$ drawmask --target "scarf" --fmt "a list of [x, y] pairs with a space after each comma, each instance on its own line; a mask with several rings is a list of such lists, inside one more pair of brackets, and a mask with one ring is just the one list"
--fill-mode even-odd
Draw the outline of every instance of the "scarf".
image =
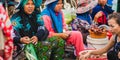
[[[16, 15], [20, 16], [18, 17], [14, 17], [16, 18], [20, 18], [18, 20], [21, 22], [19, 23], [24, 25], [23, 26], [19, 25], [16, 25], [22, 27], [18, 32], [19, 32], [21, 36], [26, 36], [33, 37], [31, 36], [35, 35], [36, 31], [37, 33], [38, 26], [43, 26], [44, 24], [43, 20], [41, 20], [41, 15], [39, 10], [36, 9], [41, 5], [42, 0], [32, 0], [35, 5], [35, 9], [33, 13], [31, 14], [26, 14], [23, 9], [25, 8], [23, 7], [27, 4], [28, 0], [21, 0], [19, 6], [16, 8], [21, 10], [18, 10], [20, 11], [15, 14]], [[38, 4], [38, 2], [39, 2], [39, 3]], [[14, 21], [14, 18], [13, 19]], [[17, 22], [17, 21], [16, 20], [16, 22]]]
[[63, 31], [62, 20], [62, 16], [61, 12], [57, 12], [57, 14], [54, 10], [54, 9], [58, 1], [59, 0], [56, 1], [51, 3], [46, 6], [46, 9], [43, 10], [42, 15], [47, 15], [51, 18], [52, 22], [52, 28], [53, 28], [55, 32], [60, 33], [64, 32]]
[[[23, 9], [23, 8], [26, 4], [28, 1], [29, 0], [21, 0], [19, 6], [18, 5], [17, 9]], [[36, 8], [39, 8], [42, 3], [42, 0], [33, 0], [33, 4], [34, 3]]]

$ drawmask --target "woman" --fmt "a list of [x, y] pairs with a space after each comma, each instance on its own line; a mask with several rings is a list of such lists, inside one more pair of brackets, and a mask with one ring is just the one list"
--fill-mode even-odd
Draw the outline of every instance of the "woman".
[[44, 21], [45, 25], [49, 32], [49, 37], [55, 36], [59, 37], [63, 39], [68, 43], [66, 44], [70, 44], [74, 45], [74, 46], [76, 50], [76, 54], [78, 57], [78, 53], [83, 50], [84, 50], [84, 48], [83, 39], [81, 33], [77, 31], [65, 31], [67, 30], [66, 27], [64, 20], [64, 18], [63, 14], [61, 10], [63, 5], [63, 1], [61, 0], [46, 0], [45, 5], [46, 3], [46, 9], [43, 10], [42, 14], [43, 16], [42, 17]]
[[90, 24], [92, 24], [92, 19], [90, 15], [90, 13], [91, 13], [93, 8], [97, 5], [98, 1], [99, 0], [85, 0], [87, 1], [83, 0], [79, 0], [77, 4], [78, 4], [77, 13], [76, 11], [77, 17], [78, 18], [82, 20], [86, 21]]
[[77, 2], [78, 6], [76, 14], [77, 14], [77, 18], [72, 21], [71, 24], [73, 30], [80, 31], [81, 32], [83, 36], [83, 40], [84, 44], [88, 45], [87, 44], [86, 40], [88, 33], [89, 35], [88, 29], [91, 24], [93, 24], [92, 21], [92, 16], [91, 18], [90, 14], [93, 8], [97, 5], [98, 1], [99, 0], [85, 0], [87, 1], [84, 0], [80, 0]]
[[95, 8], [94, 7], [91, 15], [92, 17], [92, 19], [96, 19], [102, 16], [103, 15], [102, 12], [104, 13], [106, 17], [110, 14], [114, 12], [112, 9], [112, 7], [111, 9], [108, 5], [107, 7], [107, 1], [109, 0], [98, 0], [98, 3], [96, 7]]
[[[85, 52], [82, 52], [80, 53], [80, 59], [79, 60], [83, 59], [83, 60], [89, 58], [91, 55], [100, 55], [107, 52], [107, 58], [108, 58], [108, 60], [119, 60], [120, 59], [120, 52], [119, 51], [120, 51], [120, 13], [113, 13], [113, 14], [109, 15], [109, 18], [108, 18], [108, 24], [110, 28], [110, 30], [113, 33], [113, 35], [110, 40], [109, 43], [106, 46], [100, 49], [97, 50], [93, 50], [93, 51], [86, 52], [86, 54], [84, 54]], [[113, 50], [110, 50], [113, 47]], [[83, 54], [83, 55], [82, 55]]]
[[[15, 36], [14, 39], [14, 44], [17, 45], [17, 49], [18, 47], [17, 51], [19, 54], [20, 50], [22, 50], [24, 48], [23, 46], [24, 44], [28, 45], [32, 43], [35, 44], [37, 45], [34, 45], [35, 49], [33, 50], [36, 50], [38, 60], [56, 60], [63, 55], [63, 52], [61, 52], [65, 50], [63, 50], [64, 48], [64, 41], [61, 39], [54, 37], [46, 39], [49, 33], [45, 27], [44, 26], [43, 20], [41, 20], [41, 18], [40, 11], [38, 9], [41, 4], [42, 0], [21, 0], [21, 1], [17, 9], [19, 9], [19, 11], [12, 16], [11, 21], [13, 25], [14, 29]], [[28, 48], [29, 50], [27, 51], [32, 50], [32, 47], [26, 47], [25, 45], [25, 50], [26, 49]], [[56, 57], [51, 54], [58, 54], [57, 57]], [[60, 53], [58, 53], [54, 52], [53, 50], [58, 50], [56, 51]], [[21, 54], [24, 58], [26, 56], [24, 56], [25, 54], [22, 55], [22, 52]], [[23, 59], [19, 57], [18, 56], [18, 60], [21, 59]], [[16, 58], [17, 56], [16, 54], [14, 58]], [[26, 55], [27, 57], [29, 56], [27, 55]], [[57, 48], [60, 47], [59, 49]], [[33, 53], [32, 51], [31, 53]], [[35, 56], [34, 54], [33, 56]], [[30, 56], [29, 58], [31, 58]], [[26, 50], [25, 51], [26, 53]]]

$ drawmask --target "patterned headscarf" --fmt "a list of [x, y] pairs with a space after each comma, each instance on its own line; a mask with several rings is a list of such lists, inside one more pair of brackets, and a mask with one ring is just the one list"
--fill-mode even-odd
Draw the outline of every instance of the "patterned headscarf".
[[[26, 4], [28, 1], [29, 0], [21, 0], [19, 6], [18, 5], [17, 9], [23, 9], [23, 8]], [[42, 0], [33, 0], [34, 5], [35, 3], [35, 8], [39, 8], [42, 3]]]
[[[26, 5], [29, 0], [21, 0], [20, 5], [19, 4], [18, 9], [20, 9], [18, 12], [11, 17], [12, 24], [14, 25], [14, 29], [19, 32], [21, 33], [19, 34], [22, 36], [26, 35], [27, 36], [31, 37], [36, 33], [39, 26], [44, 26], [44, 23], [42, 19], [41, 20], [41, 15], [39, 10], [36, 9], [37, 7], [36, 6], [39, 6], [35, 3], [39, 1], [35, 0], [32, 0], [35, 5], [35, 6], [35, 10], [34, 10], [32, 14], [26, 14], [23, 7]], [[23, 29], [19, 31], [18, 28]], [[41, 0], [40, 0], [41, 2], [43, 1]], [[25, 32], [23, 33], [20, 32]], [[31, 33], [32, 32], [34, 33]]]

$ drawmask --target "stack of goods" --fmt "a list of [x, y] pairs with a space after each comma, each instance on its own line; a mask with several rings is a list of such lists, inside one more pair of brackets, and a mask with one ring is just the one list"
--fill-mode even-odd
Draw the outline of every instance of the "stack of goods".
[[96, 39], [101, 38], [106, 38], [107, 34], [107, 31], [105, 27], [92, 26], [91, 27], [89, 30], [90, 36], [92, 38], [98, 38]]

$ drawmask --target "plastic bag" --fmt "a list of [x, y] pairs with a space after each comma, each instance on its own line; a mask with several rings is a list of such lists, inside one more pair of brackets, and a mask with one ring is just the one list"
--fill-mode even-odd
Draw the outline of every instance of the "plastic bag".
[[31, 42], [30, 44], [26, 44], [24, 49], [25, 53], [26, 56], [28, 60], [39, 60], [37, 57], [37, 55], [33, 44]]
[[[74, 5], [72, 4], [75, 4], [75, 1], [73, 0], [69, 1], [71, 2], [71, 5], [69, 3], [68, 4], [66, 0], [64, 0], [64, 9], [62, 10], [64, 14], [65, 20], [65, 21], [68, 25], [75, 17], [76, 19], [76, 9]], [[70, 6], [72, 5], [72, 7]]]

